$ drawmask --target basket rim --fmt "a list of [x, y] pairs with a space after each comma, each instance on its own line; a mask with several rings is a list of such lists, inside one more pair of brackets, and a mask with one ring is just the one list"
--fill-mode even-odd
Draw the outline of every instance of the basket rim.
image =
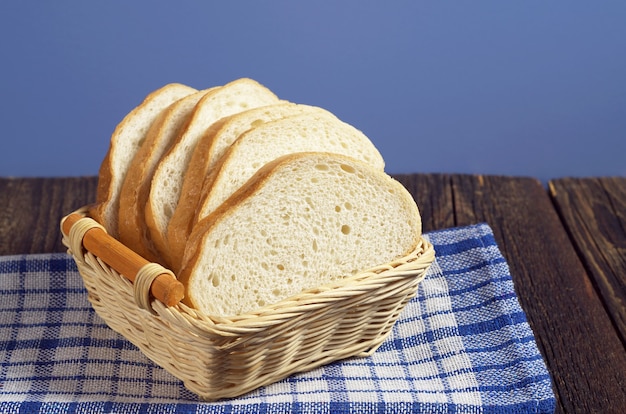
[[[181, 303], [169, 307], [157, 299], [151, 300], [151, 307], [157, 315], [177, 324], [183, 322], [195, 332], [199, 334], [217, 334], [221, 336], [237, 336], [243, 334], [252, 334], [292, 320], [314, 310], [370, 292], [383, 285], [413, 278], [415, 285], [422, 280], [435, 257], [434, 246], [421, 234], [418, 244], [408, 255], [340, 279], [334, 282], [305, 290], [276, 302], [241, 314], [224, 316], [207, 314]], [[71, 244], [69, 236], [62, 232], [63, 242], [76, 262], [80, 261], [93, 268], [98, 265], [119, 275], [119, 281], [132, 290], [132, 283], [113, 268], [84, 247], [84, 260], [79, 260], [70, 247], [78, 244]], [[88, 215], [88, 205], [73, 211], [88, 219], [99, 223]], [[61, 221], [65, 221], [66, 215]]]

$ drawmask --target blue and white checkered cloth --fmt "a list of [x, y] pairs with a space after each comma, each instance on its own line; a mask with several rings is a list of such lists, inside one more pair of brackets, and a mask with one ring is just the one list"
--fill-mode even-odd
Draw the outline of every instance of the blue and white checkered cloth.
[[386, 342], [370, 357], [349, 359], [293, 376], [235, 399], [211, 403], [203, 402], [183, 387], [182, 383], [145, 357], [129, 342], [106, 326], [90, 307], [80, 276], [71, 258], [64, 254], [49, 254], [0, 257], [0, 412], [35, 412], [56, 413], [79, 412], [170, 413], [343, 412], [404, 412], [507, 413], [552, 412], [555, 406], [550, 377], [515, 293], [508, 266], [498, 248], [490, 228], [485, 224], [428, 233], [437, 253], [436, 263], [420, 286], [418, 296], [408, 304]]

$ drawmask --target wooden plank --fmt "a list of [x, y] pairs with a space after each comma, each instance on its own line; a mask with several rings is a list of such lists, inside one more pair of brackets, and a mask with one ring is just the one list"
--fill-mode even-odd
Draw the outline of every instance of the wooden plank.
[[6, 255], [32, 253], [62, 252], [66, 250], [61, 242], [60, 223], [61, 218], [81, 206], [95, 201], [96, 177], [72, 177], [68, 178], [0, 178], [0, 236], [0, 255]]
[[[490, 224], [500, 247], [509, 264], [521, 302], [552, 375], [559, 405], [559, 411], [606, 412], [626, 406], [625, 380], [626, 356], [624, 349], [581, 262], [542, 185], [537, 180], [500, 177], [431, 174], [427, 175], [395, 175], [412, 192], [420, 207], [426, 231], [483, 222]], [[60, 242], [59, 221], [62, 216], [95, 199], [96, 177], [85, 178], [21, 179], [0, 178], [0, 254], [14, 254], [65, 251]]]
[[572, 240], [604, 302], [605, 306], [621, 336], [622, 341], [626, 344], [626, 178], [619, 177], [585, 179], [565, 178], [549, 182], [550, 193], [559, 213], [566, 224]]
[[620, 407], [626, 407], [626, 353], [581, 262], [553, 206], [545, 188], [536, 179], [469, 175], [415, 176], [395, 176], [411, 190], [421, 204], [425, 223], [436, 228], [459, 226], [485, 222], [490, 225], [500, 248], [509, 265], [522, 306], [536, 335], [538, 346], [545, 358], [552, 376], [558, 404], [557, 412], [607, 412]]

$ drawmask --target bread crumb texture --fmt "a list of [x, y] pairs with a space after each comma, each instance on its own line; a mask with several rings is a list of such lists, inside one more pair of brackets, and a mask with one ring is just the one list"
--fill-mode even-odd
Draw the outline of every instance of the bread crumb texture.
[[386, 174], [358, 161], [332, 154], [305, 153], [285, 157], [285, 161], [276, 165], [261, 186], [219, 218], [203, 236], [201, 251], [192, 267], [187, 289], [194, 306], [210, 314], [229, 315], [245, 313], [274, 303], [307, 289], [324, 285], [344, 277], [403, 256], [414, 248], [421, 234], [421, 222], [417, 207], [409, 193], [398, 183]]

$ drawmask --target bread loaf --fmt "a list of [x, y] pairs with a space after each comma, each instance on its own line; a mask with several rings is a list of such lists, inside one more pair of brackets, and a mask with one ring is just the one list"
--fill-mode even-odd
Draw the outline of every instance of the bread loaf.
[[282, 101], [268, 89], [252, 80], [243, 78], [222, 86], [201, 91], [179, 84], [170, 84], [152, 93], [119, 124], [112, 136], [110, 148], [101, 166], [97, 204], [90, 214], [126, 245], [146, 258], [172, 268], [185, 286], [187, 304], [206, 314], [225, 316], [244, 313], [273, 304], [308, 289], [317, 288], [408, 254], [416, 247], [421, 236], [421, 220], [416, 204], [406, 189], [384, 172], [384, 160], [371, 141], [361, 132], [324, 109]]
[[104, 226], [112, 236], [117, 237], [118, 233], [118, 223], [119, 195], [130, 164], [149, 128], [162, 112], [172, 103], [198, 90], [175, 82], [164, 86], [148, 95], [142, 103], [125, 116], [115, 129], [111, 137], [109, 149], [100, 167], [96, 199], [96, 205], [90, 209], [91, 216]]
[[151, 187], [146, 204], [145, 217], [151, 239], [162, 261], [167, 265], [170, 261], [170, 254], [167, 239], [167, 226], [180, 197], [183, 178], [192, 154], [195, 148], [205, 135], [208, 128], [222, 118], [254, 107], [267, 105], [278, 102], [276, 95], [266, 88], [255, 81], [243, 77], [206, 94], [194, 108], [194, 112], [186, 127], [168, 152], [161, 160], [156, 168], [152, 180]]
[[186, 303], [207, 314], [224, 316], [245, 313], [277, 302], [307, 289], [322, 286], [344, 277], [406, 255], [416, 247], [421, 235], [421, 220], [416, 204], [405, 188], [381, 170], [351, 157], [325, 153], [297, 153], [281, 157], [265, 165], [224, 203], [195, 225], [190, 237], [179, 278], [186, 287]]

